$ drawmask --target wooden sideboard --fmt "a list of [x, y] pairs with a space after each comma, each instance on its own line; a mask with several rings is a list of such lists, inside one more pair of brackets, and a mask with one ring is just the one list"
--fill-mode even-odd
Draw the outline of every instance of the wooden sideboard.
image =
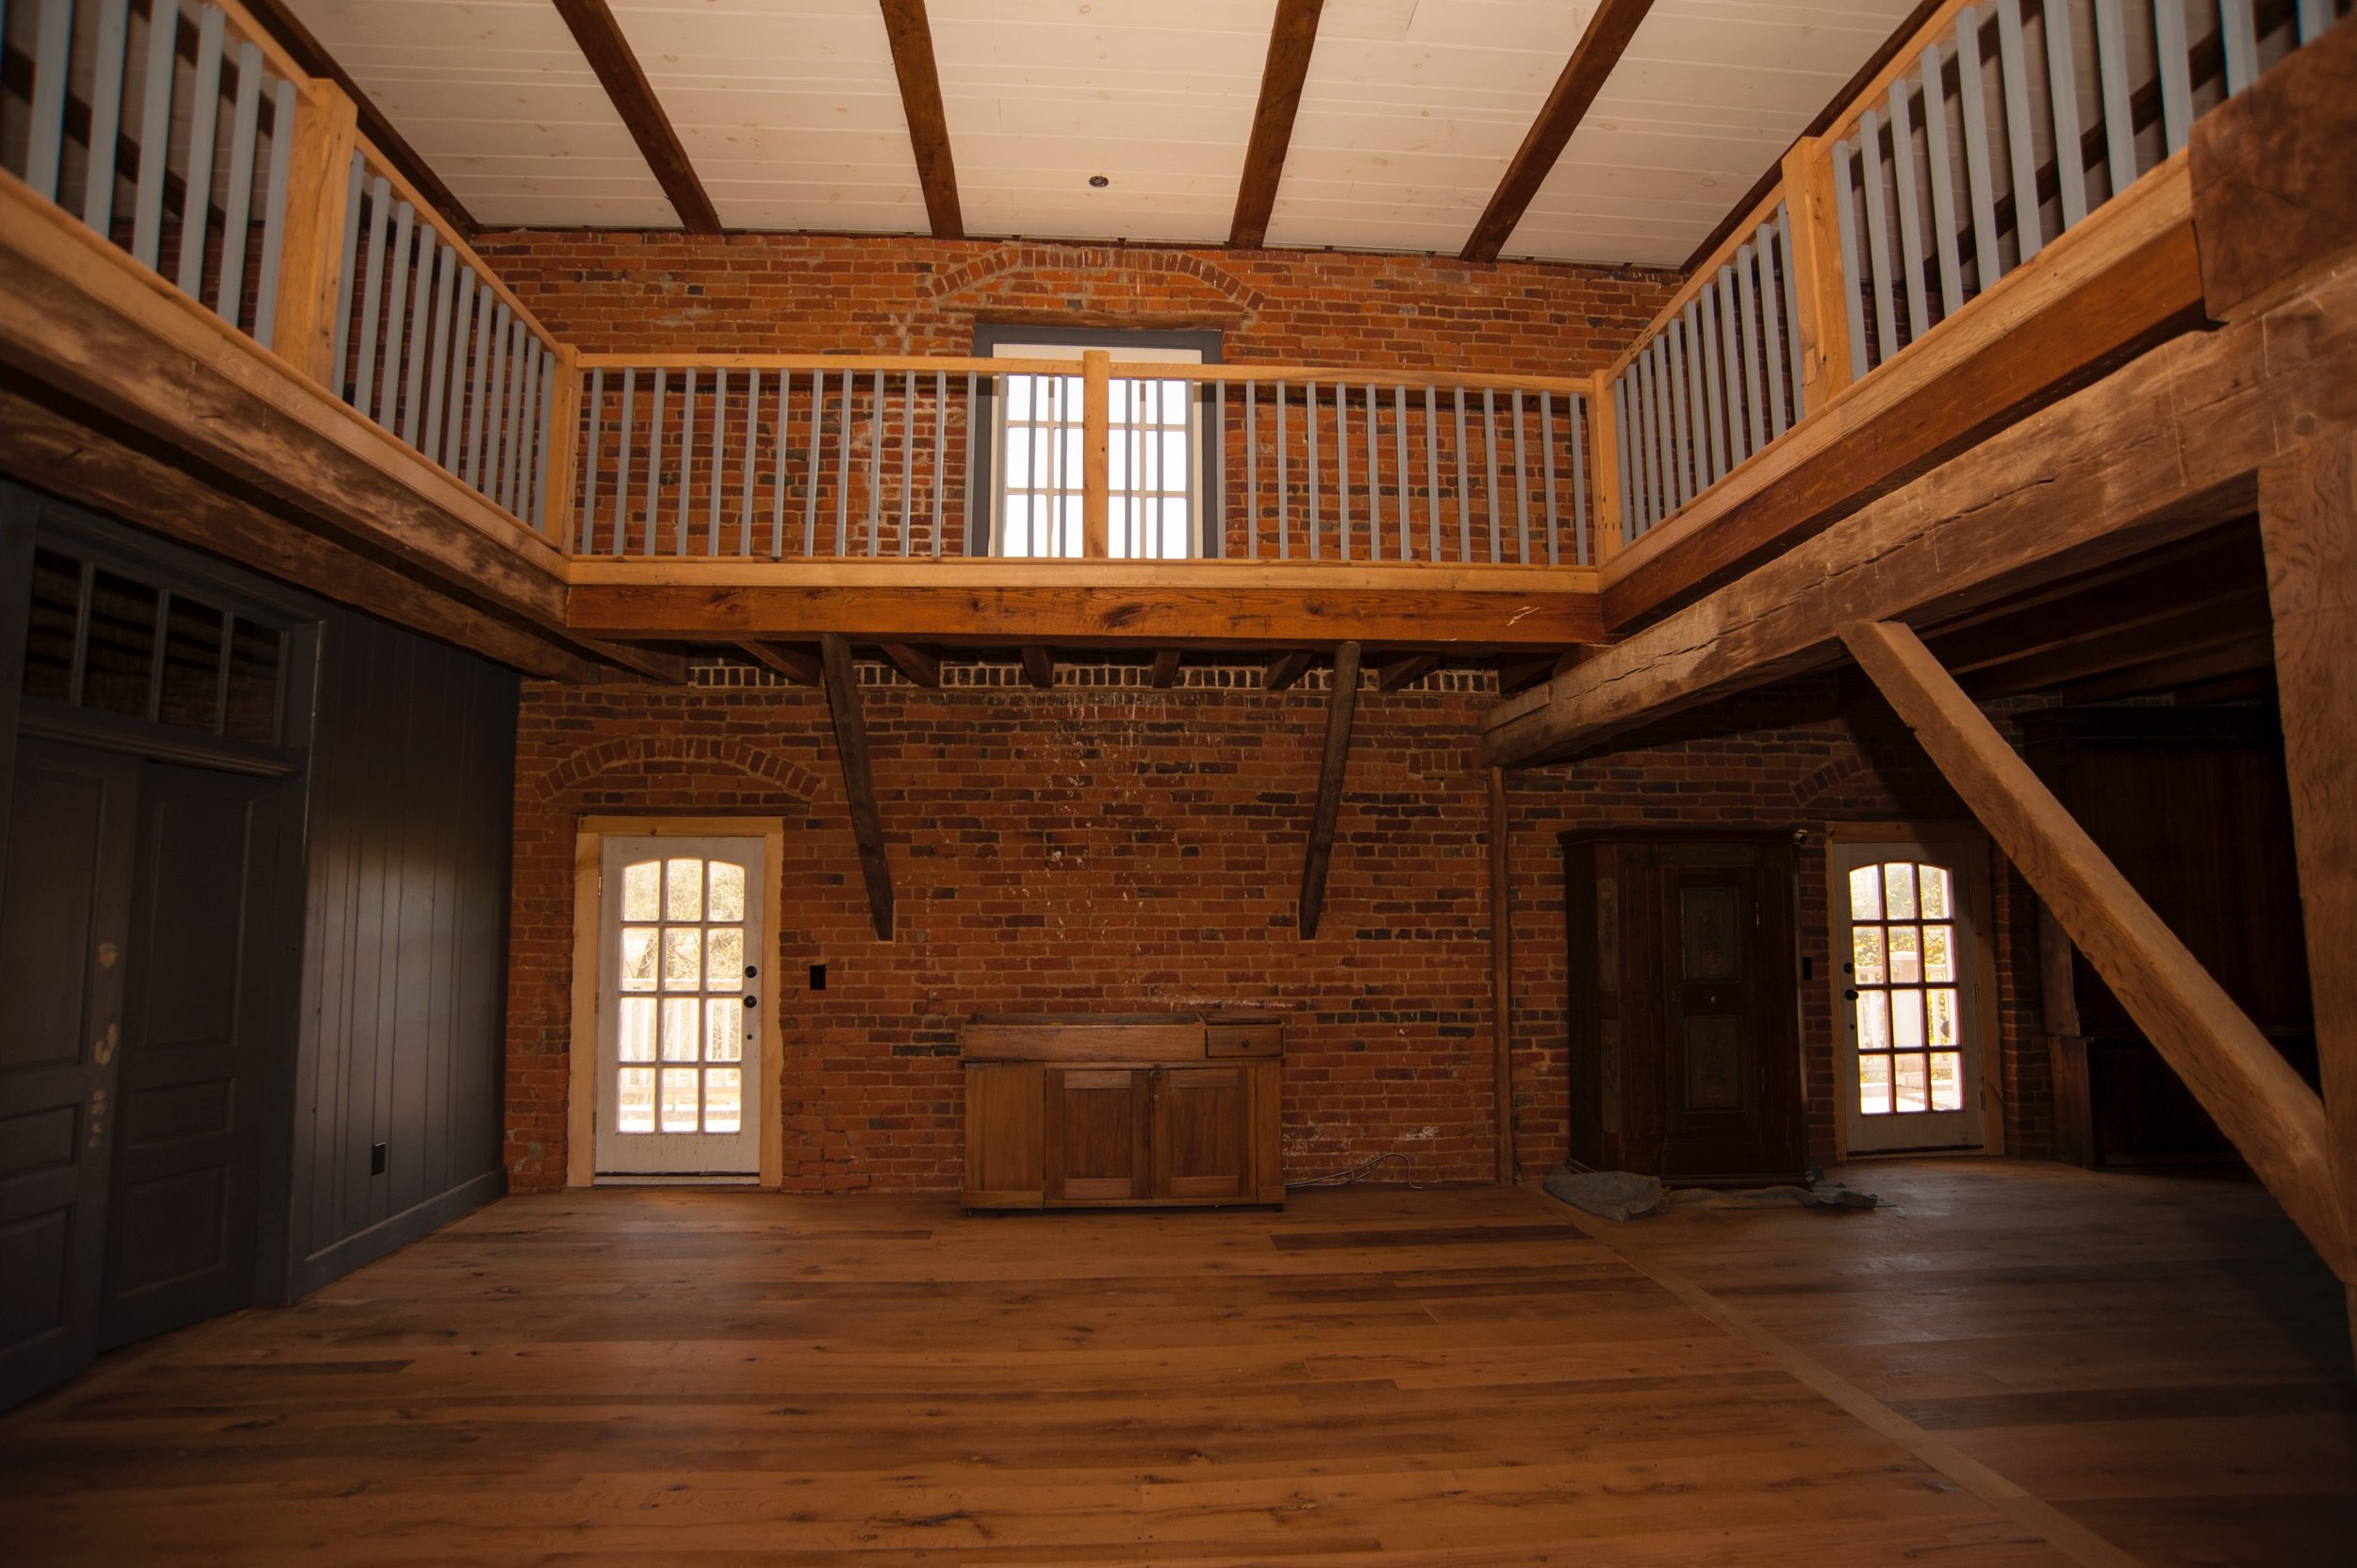
[[961, 1033], [965, 1084], [965, 1209], [1283, 1204], [1285, 1194], [1280, 1140], [1283, 1028], [1279, 1019], [1259, 1013], [976, 1016]]

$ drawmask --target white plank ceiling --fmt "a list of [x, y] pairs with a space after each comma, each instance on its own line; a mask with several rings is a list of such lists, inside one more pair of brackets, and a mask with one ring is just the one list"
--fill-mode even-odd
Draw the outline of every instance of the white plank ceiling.
[[[929, 8], [959, 190], [968, 234], [1214, 242], [1226, 238], [1241, 175], [1276, 0], [931, 0]], [[1592, 14], [1594, 0], [1327, 0], [1269, 234], [1272, 245], [1453, 253], [1460, 248]], [[1683, 260], [1909, 11], [1910, 0], [1659, 0], [1508, 244], [1508, 256], [1673, 265]], [[885, 32], [876, 0], [613, 0], [613, 9], [726, 226], [923, 234], [927, 223]], [[294, 9], [480, 220], [490, 224], [670, 227], [678, 221], [553, 8], [543, 0], [289, 0]]]

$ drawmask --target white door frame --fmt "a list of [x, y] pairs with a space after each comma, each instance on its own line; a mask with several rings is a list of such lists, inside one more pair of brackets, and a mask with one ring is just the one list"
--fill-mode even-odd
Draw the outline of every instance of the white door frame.
[[783, 1056], [778, 955], [782, 949], [782, 872], [785, 819], [776, 817], [639, 817], [584, 816], [577, 830], [574, 887], [574, 942], [569, 1035], [567, 1186], [588, 1187], [596, 1179], [595, 1141], [600, 1087], [599, 1035], [603, 899], [602, 866], [607, 837], [760, 838], [765, 861], [758, 896], [762, 928], [759, 959], [747, 956], [762, 969], [755, 1048], [747, 1060], [758, 1132], [758, 1182], [772, 1189], [783, 1183], [783, 1168], [781, 1104]]
[[1957, 900], [1970, 918], [1975, 933], [1973, 959], [1959, 974], [1959, 986], [1970, 993], [1963, 1009], [1979, 1107], [1979, 1141], [1953, 1147], [1959, 1155], [2003, 1153], [2003, 1098], [2001, 1062], [1990, 850], [1986, 834], [1972, 822], [1830, 822], [1825, 831], [1824, 863], [1827, 929], [1827, 979], [1832, 1018], [1832, 1062], [1838, 1144], [1842, 1159], [1873, 1157], [1877, 1151], [1852, 1148], [1858, 1121], [1854, 1068], [1849, 1059], [1850, 1019], [1842, 934], [1848, 928], [1846, 878], [1838, 866], [1845, 851], [1866, 846], [1914, 847], [1941, 851], [1957, 875]]

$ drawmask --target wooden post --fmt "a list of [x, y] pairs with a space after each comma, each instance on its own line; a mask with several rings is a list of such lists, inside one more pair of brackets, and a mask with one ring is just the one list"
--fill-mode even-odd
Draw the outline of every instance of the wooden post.
[[324, 387], [333, 376], [334, 314], [338, 296], [348, 193], [348, 171], [358, 143], [356, 103], [331, 80], [299, 82], [280, 263], [280, 284], [273, 328], [273, 352]]
[[1590, 468], [1592, 501], [1593, 564], [1600, 568], [1614, 558], [1622, 549], [1623, 505], [1618, 451], [1619, 445], [1618, 416], [1612, 398], [1612, 378], [1609, 370], [1599, 370], [1593, 377], [1589, 401], [1591, 416], [1588, 422], [1592, 440]]
[[1083, 352], [1083, 495], [1084, 555], [1101, 559], [1109, 554], [1110, 354], [1102, 349]]
[[576, 543], [572, 536], [578, 498], [583, 383], [576, 348], [561, 343], [554, 348], [551, 427], [546, 454], [548, 498], [544, 536], [568, 556], [575, 552]]
[[[2357, 972], [2344, 947], [2357, 923], [2357, 427], [2342, 426], [2260, 470], [2260, 527], [2267, 571], [2278, 687], [2330, 1157], [2350, 1249], [2357, 1253]], [[2357, 1335], [2357, 1280], [2350, 1280], [2351, 1330]]]
[[2357, 1283], [2357, 1273], [2329, 1164], [2323, 1105], [2277, 1050], [2146, 902], [1905, 624], [1859, 621], [1839, 628], [1844, 642], [1961, 798], [2043, 900], [2142, 1030], [2326, 1261], [2347, 1281]]
[[1492, 767], [1489, 772], [1491, 901], [1493, 968], [1493, 1099], [1495, 1121], [1496, 1182], [1501, 1185], [1511, 1185], [1518, 1173], [1513, 1098], [1511, 1053], [1512, 1017], [1510, 991], [1511, 934], [1508, 811], [1504, 770]]
[[1790, 225], [1804, 379], [1802, 395], [1804, 414], [1813, 415], [1851, 382], [1851, 350], [1848, 332], [1830, 147], [1821, 138], [1803, 138], [1787, 153], [1783, 165], [1783, 181]]
[[1320, 921], [1333, 840], [1343, 791], [1360, 678], [1360, 646], [1355, 641], [1343, 643], [1336, 649], [1327, 721], [1313, 814], [1306, 852], [1299, 898], [1298, 934], [1304, 941], [1315, 936]]
[[824, 634], [821, 640], [822, 679], [844, 776], [847, 802], [871, 908], [871, 923], [879, 940], [893, 940], [895, 899], [881, 826], [881, 817], [864, 726], [864, 717], [849, 644], [841, 635]]

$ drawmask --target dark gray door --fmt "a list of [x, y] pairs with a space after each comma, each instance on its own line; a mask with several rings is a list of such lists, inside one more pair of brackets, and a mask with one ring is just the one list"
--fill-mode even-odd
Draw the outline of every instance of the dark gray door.
[[271, 1053], [272, 937], [283, 781], [150, 763], [142, 779], [130, 964], [98, 1345], [102, 1350], [252, 1303], [255, 1285], [256, 1192]]
[[129, 936], [140, 764], [134, 758], [27, 740], [19, 748], [9, 814], [5, 887], [0, 889], [0, 1410], [86, 1367], [94, 1354]]

